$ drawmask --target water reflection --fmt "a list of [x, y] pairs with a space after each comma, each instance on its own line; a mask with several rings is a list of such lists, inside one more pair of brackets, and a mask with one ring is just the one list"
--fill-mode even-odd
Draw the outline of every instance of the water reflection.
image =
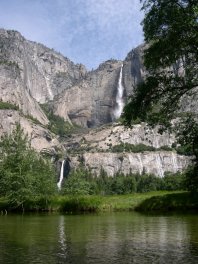
[[51, 264], [60, 263], [117, 263], [184, 263], [198, 263], [198, 215], [182, 216], [183, 215], [170, 216], [145, 216], [134, 213], [116, 213], [114, 214], [64, 216], [60, 215], [6, 216], [0, 217], [0, 263], [47, 263]]
[[59, 251], [58, 255], [61, 259], [65, 259], [66, 261], [67, 257], [67, 245], [66, 240], [65, 229], [64, 216], [60, 216], [59, 219], [58, 234], [59, 232], [59, 240], [58, 238], [60, 253]]

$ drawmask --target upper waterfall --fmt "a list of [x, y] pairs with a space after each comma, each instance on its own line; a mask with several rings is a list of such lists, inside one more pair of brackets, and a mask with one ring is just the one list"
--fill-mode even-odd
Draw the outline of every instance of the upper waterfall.
[[117, 119], [121, 116], [124, 106], [124, 102], [123, 98], [124, 88], [122, 84], [122, 77], [123, 67], [123, 63], [120, 70], [120, 72], [119, 79], [117, 87], [116, 104], [116, 106], [114, 110], [113, 114], [115, 118], [116, 119]]

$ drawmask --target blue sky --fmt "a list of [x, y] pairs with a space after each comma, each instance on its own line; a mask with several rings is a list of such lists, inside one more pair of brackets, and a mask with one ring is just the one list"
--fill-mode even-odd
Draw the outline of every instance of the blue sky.
[[130, 50], [143, 42], [143, 35], [140, 23], [143, 18], [143, 14], [140, 11], [141, 6], [138, 0], [0, 0], [0, 27], [8, 29], [12, 29], [20, 31], [27, 39], [42, 43], [51, 48], [53, 48], [76, 63], [83, 63], [89, 69], [96, 68], [102, 62], [111, 58], [118, 59], [124, 59]]

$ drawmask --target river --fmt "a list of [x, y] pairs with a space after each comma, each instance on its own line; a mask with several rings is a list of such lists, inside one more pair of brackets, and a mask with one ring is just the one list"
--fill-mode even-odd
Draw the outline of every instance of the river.
[[0, 263], [5, 264], [20, 264], [43, 263], [47, 264], [70, 263], [80, 264], [89, 263], [119, 264], [136, 263], [183, 263], [187, 264], [192, 263], [198, 263], [198, 215], [184, 215], [180, 214], [168, 215], [144, 215], [132, 212], [123, 213], [113, 213], [74, 215], [45, 214], [21, 215], [8, 215], [0, 216]]

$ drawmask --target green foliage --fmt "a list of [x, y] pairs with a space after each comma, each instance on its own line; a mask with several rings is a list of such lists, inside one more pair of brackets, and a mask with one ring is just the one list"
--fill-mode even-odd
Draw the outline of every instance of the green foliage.
[[153, 175], [146, 175], [144, 174], [140, 176], [139, 177], [137, 180], [137, 192], [141, 192], [139, 193], [146, 192], [159, 190], [163, 190], [163, 178], [160, 178]]
[[197, 211], [198, 207], [198, 199], [197, 195], [192, 195], [191, 193], [185, 192], [181, 192], [183, 193], [171, 193], [163, 195], [156, 195], [152, 197], [145, 199], [136, 206], [135, 210], [137, 211], [146, 212], [157, 211], [161, 212], [174, 211], [179, 211], [183, 212], [187, 210], [193, 210]]
[[[51, 201], [51, 206], [53, 210], [65, 212], [69, 213], [76, 212], [90, 212], [119, 211], [127, 211], [136, 209], [142, 202], [154, 196], [159, 196], [163, 198], [165, 195], [178, 193], [179, 192], [161, 191], [154, 191], [156, 192], [138, 193], [117, 195], [102, 195], [104, 196], [98, 195], [72, 195], [58, 196], [54, 197]], [[1, 200], [0, 203], [1, 206]]]
[[114, 145], [112, 148], [112, 152], [132, 152], [137, 153], [147, 151], [155, 151], [156, 149], [154, 147], [145, 145], [143, 144], [139, 144], [135, 145], [127, 143], [123, 143], [123, 142], [118, 145]]
[[53, 114], [53, 110], [51, 106], [47, 104], [42, 104], [41, 106], [47, 116], [49, 120], [50, 121], [48, 125], [48, 129], [52, 132], [60, 136], [63, 136], [69, 133], [71, 133], [74, 127], [68, 122], [65, 121], [64, 118], [60, 117], [61, 116], [55, 115]]
[[172, 151], [174, 150], [170, 147], [165, 145], [163, 146], [162, 146], [158, 149], [165, 151]]
[[[193, 96], [198, 85], [198, 16], [198, 0], [142, 0], [143, 5], [142, 9], [145, 13], [143, 25], [145, 40], [148, 43], [144, 53], [144, 64], [148, 73], [146, 79], [137, 85], [129, 102], [124, 109], [124, 113], [122, 117], [126, 125], [132, 125], [134, 121], [139, 118], [141, 121], [145, 121], [152, 125], [159, 124], [165, 128], [174, 129], [179, 142], [183, 146], [189, 146], [196, 158], [196, 164], [198, 164], [198, 126], [196, 113], [189, 113], [183, 117], [178, 113], [181, 103], [181, 99], [185, 96]], [[179, 116], [176, 127], [171, 127], [171, 120]]]
[[47, 202], [48, 198], [55, 193], [56, 187], [54, 179], [55, 174], [51, 164], [48, 161], [44, 160], [31, 148], [26, 135], [24, 135], [23, 131], [18, 123], [16, 128], [11, 135], [6, 135], [1, 139], [0, 146], [0, 196], [3, 197], [3, 196], [10, 202], [10, 207], [14, 208], [18, 208], [25, 209], [25, 204], [29, 201], [33, 201], [38, 200], [42, 198]]
[[193, 193], [197, 193], [198, 191], [198, 166], [196, 163], [196, 165], [191, 167], [187, 170], [186, 177], [186, 185], [187, 189]]
[[193, 155], [193, 151], [191, 146], [189, 145], [180, 145], [182, 146], [178, 146], [176, 149], [177, 153], [181, 155], [192, 156]]
[[19, 68], [19, 66], [17, 62], [15, 62], [7, 60], [0, 60], [0, 64], [3, 64], [4, 65], [16, 67], [18, 70]]
[[33, 115], [28, 114], [26, 115], [22, 114], [26, 119], [30, 119], [34, 124], [42, 125], [40, 121], [32, 116]]
[[63, 194], [80, 195], [86, 195], [91, 194], [91, 184], [86, 178], [86, 173], [88, 172], [81, 170], [75, 170], [77, 171], [73, 171], [73, 172], [68, 178], [65, 182], [62, 187], [62, 192]]
[[[148, 73], [146, 80], [141, 83], [136, 87], [129, 103], [125, 108], [123, 117], [125, 123], [129, 125], [137, 118], [155, 123], [163, 124], [167, 125], [169, 120], [174, 117], [182, 96], [185, 95], [190, 95], [198, 84], [198, 76], [197, 72], [198, 62], [198, 53], [197, 49], [198, 43], [198, 12], [197, 14], [198, 5], [197, 1], [184, 0], [176, 0], [172, 1], [162, 0], [157, 0], [153, 1], [147, 0], [142, 0], [143, 4], [142, 8], [145, 13], [145, 17], [143, 21], [144, 36], [147, 43], [149, 43], [146, 48], [144, 55], [144, 63]], [[183, 66], [183, 74], [180, 73]]]
[[72, 196], [67, 196], [63, 199], [62, 204], [60, 208], [60, 211], [67, 212], [95, 212], [99, 210], [101, 203], [102, 200], [101, 197], [95, 196], [89, 196], [76, 195]]
[[139, 193], [154, 191], [163, 190], [185, 190], [185, 185], [184, 183], [185, 179], [185, 175], [180, 173], [172, 174], [167, 174], [162, 178], [153, 175], [145, 174], [141, 175], [137, 174], [132, 174], [126, 175], [118, 173], [113, 177], [108, 177], [105, 171], [101, 170], [99, 177], [94, 177], [90, 172], [81, 168], [80, 170], [72, 171], [68, 178], [65, 181], [62, 187], [62, 194], [67, 195], [98, 195], [129, 194], [138, 192]]
[[[198, 124], [196, 120], [195, 119], [193, 114], [186, 114], [186, 116], [177, 124], [176, 128], [178, 131], [179, 143], [181, 144], [188, 155], [191, 153], [191, 154], [195, 155], [195, 161], [198, 165]], [[181, 149], [182, 148], [178, 149], [181, 150]]]
[[19, 110], [18, 106], [15, 105], [7, 102], [0, 101], [0, 109], [4, 109], [15, 110]]
[[186, 188], [186, 174], [178, 173], [173, 174], [167, 173], [166, 173], [163, 179], [163, 189], [172, 191], [177, 190], [185, 190]]

